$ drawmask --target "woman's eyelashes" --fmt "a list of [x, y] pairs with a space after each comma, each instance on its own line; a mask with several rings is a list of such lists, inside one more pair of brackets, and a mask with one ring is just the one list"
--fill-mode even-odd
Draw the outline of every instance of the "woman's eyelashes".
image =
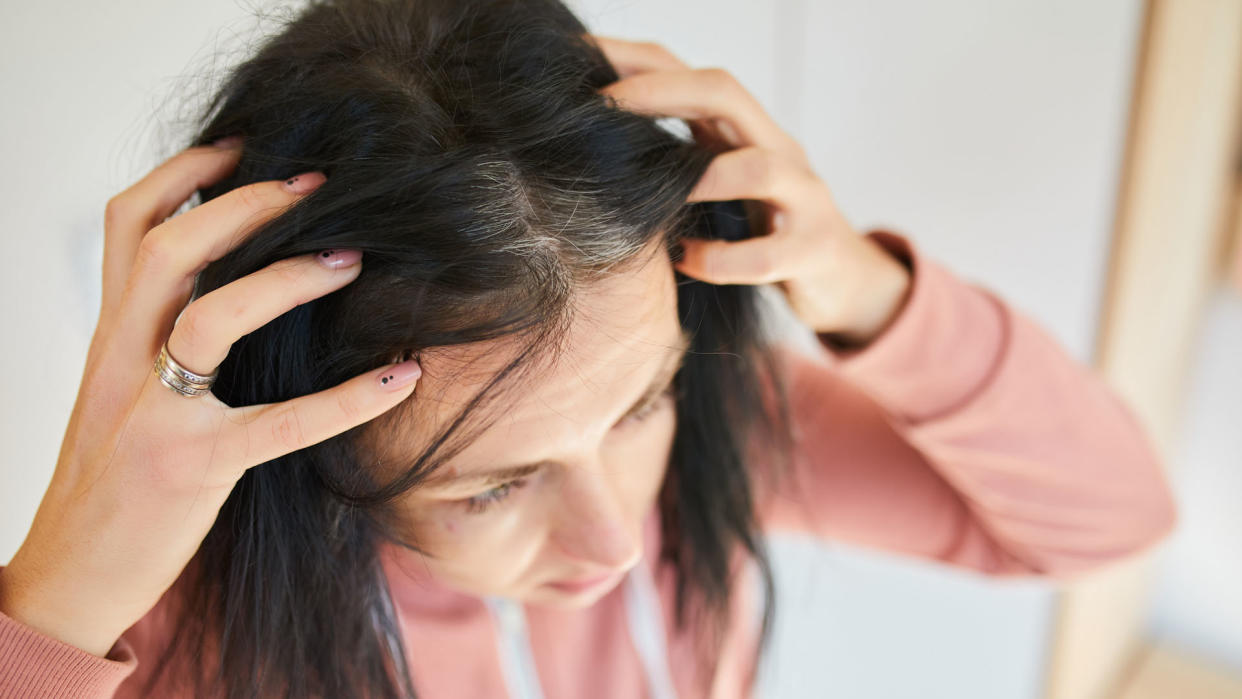
[[[527, 484], [527, 478], [519, 478], [501, 484], [476, 495], [459, 501], [465, 506], [467, 513], [478, 514], [486, 511], [491, 507], [505, 500], [516, 490], [521, 488]], [[675, 384], [670, 384], [657, 398], [649, 402], [638, 411], [624, 419], [620, 425], [630, 422], [642, 422], [650, 418], [658, 409], [671, 406], [677, 396], [677, 389]]]
[[486, 510], [491, 506], [505, 499], [515, 490], [522, 487], [526, 484], [526, 479], [520, 478], [502, 484], [474, 496], [462, 500], [468, 513], [480, 513]]
[[659, 408], [671, 406], [677, 396], [677, 388], [675, 383], [670, 383], [670, 385], [661, 393], [641, 407], [639, 410], [624, 418], [618, 426], [624, 425], [628, 422], [641, 422], [647, 419]]

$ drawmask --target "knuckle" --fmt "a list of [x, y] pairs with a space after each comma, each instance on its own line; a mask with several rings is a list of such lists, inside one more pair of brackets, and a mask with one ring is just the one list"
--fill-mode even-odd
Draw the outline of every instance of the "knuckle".
[[779, 175], [779, 164], [771, 152], [760, 147], [747, 147], [743, 162], [746, 180], [753, 184], [758, 194], [765, 195], [772, 194], [776, 188]]
[[242, 186], [231, 191], [228, 195], [233, 197], [236, 206], [246, 212], [259, 212], [277, 205], [273, 198], [274, 189], [268, 182], [259, 182]]
[[212, 318], [213, 314], [208, 311], [202, 303], [195, 301], [185, 308], [176, 324], [176, 330], [182, 340], [181, 345], [192, 347], [205, 347], [214, 335]]
[[287, 451], [294, 451], [301, 448], [304, 444], [304, 435], [296, 405], [291, 404], [280, 409], [273, 421], [271, 437], [278, 446]]
[[786, 132], [782, 131], [780, 137], [783, 143], [782, 150], [790, 154], [794, 162], [798, 163], [804, 168], [808, 170], [813, 170], [808, 157], [806, 151], [798, 139]]
[[265, 198], [258, 187], [254, 184], [249, 184], [233, 190], [237, 205], [243, 208], [252, 210], [261, 208], [266, 203]]
[[778, 264], [773, 254], [771, 246], [766, 246], [755, 251], [751, 258], [753, 267], [753, 273], [760, 277], [768, 277], [776, 272]]
[[130, 221], [134, 218], [133, 211], [133, 206], [128, 195], [124, 193], [120, 193], [109, 199], [105, 206], [104, 213], [105, 229], [112, 229], [118, 225], [126, 223]]
[[285, 258], [269, 265], [269, 271], [283, 287], [293, 286], [302, 284], [307, 277], [308, 267], [304, 260], [296, 258]]
[[699, 262], [704, 275], [709, 279], [719, 279], [720, 263], [719, 257], [714, 248], [709, 248], [704, 250], [700, 253]]
[[155, 270], [168, 268], [173, 264], [175, 257], [172, 243], [168, 242], [167, 235], [156, 229], [144, 236], [139, 244], [135, 259], [135, 267], [145, 270]]
[[641, 49], [666, 62], [673, 63], [680, 62], [674, 54], [665, 46], [662, 43], [654, 41], [646, 41], [641, 43]]
[[825, 183], [812, 173], [801, 172], [790, 177], [790, 182], [788, 188], [791, 193], [796, 193], [804, 197], [808, 200], [823, 204], [831, 202], [831, 195]]
[[352, 422], [360, 421], [364, 414], [364, 406], [357, 392], [346, 390], [340, 390], [335, 397], [338, 409], [347, 421]]
[[699, 73], [704, 80], [714, 89], [724, 91], [733, 89], [737, 85], [737, 81], [733, 74], [726, 69], [714, 66], [699, 69]]

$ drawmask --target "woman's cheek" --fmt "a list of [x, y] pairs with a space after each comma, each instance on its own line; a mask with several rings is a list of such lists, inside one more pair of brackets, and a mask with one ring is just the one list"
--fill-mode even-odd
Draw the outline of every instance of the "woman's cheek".
[[431, 535], [429, 542], [434, 541], [441, 555], [452, 556], [463, 550], [468, 550], [470, 541], [486, 538], [487, 530], [477, 521], [480, 516], [467, 513], [460, 503], [453, 501], [439, 501], [429, 508], [431, 511], [423, 526], [424, 531]]
[[509, 558], [518, 553], [532, 540], [537, 540], [535, 524], [529, 514], [533, 493], [522, 492], [511, 495], [511, 500], [493, 505], [492, 509], [479, 513], [469, 513], [463, 503], [454, 501], [441, 501], [433, 507], [432, 517], [424, 526], [424, 530], [430, 537], [424, 535], [428, 548], [449, 564], [462, 569], [474, 570], [486, 562]]
[[455, 558], [463, 551], [469, 551], [469, 540], [477, 536], [477, 528], [469, 521], [472, 517], [461, 504], [453, 500], [434, 498], [420, 498], [410, 504], [406, 521], [408, 530], [417, 544], [431, 553], [448, 558]]
[[653, 504], [666, 475], [676, 428], [676, 412], [671, 409], [664, 409], [651, 416], [648, 423], [642, 425], [639, 431], [630, 435], [619, 435], [610, 460], [615, 464], [609, 470], [626, 476], [618, 485], [625, 496], [629, 509], [642, 515]]
[[652, 493], [658, 491], [666, 476], [668, 466], [672, 453], [672, 448], [675, 437], [677, 423], [676, 412], [672, 410], [668, 410], [661, 424], [661, 436], [655, 449], [653, 463], [657, 464], [657, 468], [651, 479]]

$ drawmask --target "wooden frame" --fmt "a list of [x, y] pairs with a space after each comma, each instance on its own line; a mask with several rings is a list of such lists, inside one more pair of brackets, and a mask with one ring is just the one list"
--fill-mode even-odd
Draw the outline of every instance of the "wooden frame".
[[[1221, 281], [1225, 234], [1236, 211], [1238, 147], [1242, 114], [1242, 5], [1235, 0], [1148, 0], [1133, 92], [1126, 158], [1116, 213], [1113, 249], [1094, 363], [1140, 416], [1167, 462], [1180, 425], [1188, 359], [1208, 294]], [[1046, 699], [1096, 699], [1143, 691], [1132, 683], [1149, 657], [1142, 633], [1151, 575], [1151, 556], [1144, 556], [1109, 569], [1062, 592], [1049, 652]]]

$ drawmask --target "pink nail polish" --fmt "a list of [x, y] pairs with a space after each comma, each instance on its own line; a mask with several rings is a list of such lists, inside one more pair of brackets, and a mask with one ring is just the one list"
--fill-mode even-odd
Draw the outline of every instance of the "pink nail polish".
[[316, 257], [319, 262], [326, 267], [333, 269], [348, 267], [357, 264], [361, 259], [362, 255], [361, 251], [354, 249], [330, 249], [319, 252]]
[[394, 391], [404, 387], [421, 376], [422, 370], [416, 360], [410, 359], [383, 370], [379, 377], [381, 388], [388, 391]]
[[326, 176], [322, 173], [317, 171], [312, 171], [298, 175], [287, 180], [282, 185], [289, 191], [298, 194], [304, 194], [314, 190], [326, 180]]

